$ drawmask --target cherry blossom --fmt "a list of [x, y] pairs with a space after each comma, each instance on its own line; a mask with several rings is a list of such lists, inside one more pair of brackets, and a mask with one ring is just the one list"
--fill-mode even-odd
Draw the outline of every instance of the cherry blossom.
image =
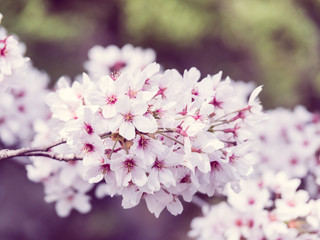
[[[229, 205], [225, 202], [220, 203], [211, 207], [207, 206], [203, 207], [203, 217], [198, 217], [192, 220], [189, 236], [195, 238], [203, 240], [208, 239], [246, 239], [250, 240], [259, 239], [317, 239], [320, 234], [318, 226], [318, 213], [319, 203], [312, 200], [306, 191], [302, 190], [297, 190], [298, 186], [294, 188], [290, 187], [299, 179], [289, 179], [287, 175], [283, 172], [276, 173], [268, 172], [261, 177], [258, 177], [242, 183], [246, 187], [239, 193], [230, 190], [226, 193]], [[283, 187], [282, 189], [275, 189], [273, 184], [278, 181]]]

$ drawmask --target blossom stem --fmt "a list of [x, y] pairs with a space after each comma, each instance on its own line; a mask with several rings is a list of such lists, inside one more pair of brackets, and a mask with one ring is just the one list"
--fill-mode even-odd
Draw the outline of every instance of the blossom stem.
[[240, 112], [244, 110], [245, 109], [247, 108], [242, 108], [242, 109], [231, 112], [224, 115], [216, 119], [213, 120], [216, 121], [226, 121], [224, 120], [222, 119], [225, 118], [233, 114], [239, 113]]
[[24, 156], [32, 157], [30, 156], [39, 157], [45, 157], [50, 158], [56, 160], [68, 162], [70, 161], [83, 160], [83, 158], [82, 157], [75, 154], [64, 154], [52, 152], [37, 152], [33, 153], [26, 153]]
[[105, 139], [109, 137], [111, 137], [112, 133], [110, 132], [106, 132], [108, 133], [104, 133], [99, 135], [101, 139]]
[[[229, 119], [231, 120], [224, 120], [217, 124], [210, 126], [209, 130], [207, 131], [211, 131], [209, 132], [213, 131], [214, 128], [221, 125], [228, 124], [234, 121], [235, 120]], [[216, 131], [215, 129], [214, 131]]]
[[185, 145], [181, 142], [165, 134], [161, 132], [156, 132], [163, 136], [171, 140], [176, 142], [177, 143], [181, 144], [183, 146]]
[[110, 160], [113, 153], [117, 143], [119, 140], [120, 135], [118, 134], [112, 149], [111, 150], [109, 157]]

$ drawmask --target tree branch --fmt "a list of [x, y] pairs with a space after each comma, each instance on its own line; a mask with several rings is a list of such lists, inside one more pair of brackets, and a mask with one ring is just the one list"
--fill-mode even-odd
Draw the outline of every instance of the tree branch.
[[45, 157], [50, 158], [56, 160], [68, 162], [70, 161], [74, 161], [83, 160], [83, 158], [82, 157], [75, 154], [64, 154], [52, 152], [35, 152], [33, 153], [27, 153], [24, 155], [22, 156], [35, 157]]
[[39, 147], [25, 147], [15, 150], [6, 149], [0, 150], [0, 160], [5, 159], [21, 156], [25, 156], [29, 153], [42, 152], [47, 152], [54, 147], [66, 143], [66, 139], [62, 139], [52, 144]]
[[[65, 139], [61, 139], [56, 142], [49, 145], [46, 145], [38, 147], [25, 147], [18, 149], [15, 150], [5, 149], [0, 150], [0, 160], [5, 159], [14, 158], [12, 157], [35, 156], [47, 157], [49, 158], [61, 161], [68, 161], [81, 160], [84, 158], [75, 154], [65, 154], [53, 152], [50, 152], [51, 149], [62, 144], [64, 144], [68, 141]], [[100, 135], [100, 138], [103, 139], [107, 138], [111, 136], [111, 132], [107, 132]]]

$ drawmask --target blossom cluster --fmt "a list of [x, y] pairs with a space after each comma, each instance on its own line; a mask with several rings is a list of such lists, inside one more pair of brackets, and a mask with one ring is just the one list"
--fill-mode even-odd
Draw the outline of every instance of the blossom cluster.
[[255, 167], [255, 174], [260, 174], [267, 170], [272, 170], [276, 172], [281, 171], [285, 171], [289, 177], [293, 177], [300, 178], [304, 183], [304, 188], [308, 190], [312, 197], [316, 198], [320, 197], [320, 117], [318, 113], [311, 113], [301, 106], [297, 106], [293, 111], [281, 108], [268, 111], [268, 120], [261, 126], [257, 126], [255, 136], [260, 139], [262, 147], [257, 153], [257, 164]]
[[[8, 34], [5, 28], [0, 25], [0, 86], [2, 89], [5, 87], [5, 83], [12, 74], [17, 71], [21, 67], [27, 62], [27, 58], [23, 56], [25, 49], [24, 45], [18, 42], [17, 37], [16, 37], [12, 35], [8, 35]], [[0, 13], [0, 23], [1, 25], [2, 16]]]
[[254, 240], [260, 239], [277, 240], [315, 240], [320, 238], [320, 200], [311, 200], [307, 191], [300, 189], [301, 180], [297, 178], [290, 179], [285, 172], [279, 172], [276, 174], [273, 172], [265, 172], [262, 176], [243, 182], [244, 186], [241, 192], [237, 194], [229, 190], [227, 193], [227, 202], [220, 203], [211, 207], [204, 207], [203, 212], [204, 216], [193, 219], [189, 236], [194, 237], [200, 240], [218, 239], [237, 240], [241, 239]]
[[0, 25], [0, 110], [0, 145], [9, 146], [14, 146], [25, 145], [31, 141], [33, 136], [33, 121], [36, 119], [43, 119], [49, 116], [48, 108], [44, 102], [47, 92], [48, 76], [33, 67], [31, 62], [24, 56], [24, 45], [18, 41], [16, 37], [12, 35], [8, 35], [6, 30]]
[[256, 152], [257, 163], [252, 179], [243, 183], [243, 189], [238, 195], [231, 191], [226, 191], [227, 200], [228, 204], [224, 202], [210, 208], [205, 208], [203, 217], [196, 218], [192, 221], [190, 235], [199, 239], [320, 239], [320, 202], [319, 198], [320, 194], [319, 180], [320, 176], [319, 168], [320, 130], [319, 114], [309, 112], [303, 106], [298, 106], [292, 111], [280, 108], [268, 111], [268, 118], [263, 125], [256, 128], [255, 137], [261, 141], [260, 150]]
[[89, 60], [83, 65], [87, 72], [72, 82], [68, 77], [61, 77], [52, 91], [47, 90], [48, 76], [35, 68], [24, 54], [24, 45], [0, 26], [0, 146], [12, 147], [27, 144], [33, 138], [32, 146], [24, 156], [30, 156], [30, 163], [26, 166], [29, 180], [43, 183], [46, 203], [54, 202], [57, 214], [62, 217], [68, 216], [73, 208], [84, 214], [91, 210], [90, 197], [94, 191], [97, 198], [118, 195], [122, 197], [122, 207], [127, 208], [134, 207], [144, 200], [149, 211], [158, 217], [165, 208], [175, 216], [183, 211], [182, 201], [191, 202], [197, 192], [211, 197], [216, 193], [225, 195], [226, 201], [210, 207], [203, 207], [203, 217], [197, 217], [192, 222], [189, 236], [202, 240], [210, 239], [247, 240], [265, 239], [284, 240], [296, 239], [303, 240], [320, 238], [320, 150], [320, 115], [311, 113], [300, 106], [291, 111], [283, 109], [268, 111], [267, 121], [258, 98], [262, 86], [254, 88], [253, 84], [238, 82], [222, 78], [222, 73], [202, 77], [198, 69], [192, 68], [181, 73], [174, 69], [164, 70], [155, 61], [155, 51], [126, 45], [121, 48], [112, 45], [108, 47], [96, 46], [89, 50]]
[[86, 193], [93, 187], [93, 183], [100, 183], [96, 189], [97, 197], [121, 195], [123, 199], [122, 205], [125, 209], [136, 206], [144, 198], [150, 212], [158, 216], [165, 207], [174, 215], [181, 213], [183, 209], [181, 199], [190, 202], [195, 193], [200, 192], [212, 197], [215, 191], [221, 191], [227, 183], [232, 183], [234, 190], [239, 190], [238, 183], [252, 172], [253, 159], [252, 154], [256, 143], [251, 136], [252, 127], [264, 117], [257, 97], [262, 87], [257, 88], [250, 94], [247, 88], [236, 84], [228, 78], [223, 81], [221, 73], [201, 79], [201, 73], [195, 68], [185, 71], [182, 75], [175, 69], [162, 71], [158, 63], [150, 63], [155, 59], [152, 50], [145, 50], [127, 45], [120, 49], [113, 46], [105, 48], [95, 47], [89, 51], [89, 61], [84, 65], [89, 71], [89, 75], [83, 74], [82, 81], [76, 81], [71, 84], [66, 78], [62, 78], [57, 82], [56, 90], [48, 95], [47, 101], [52, 113], [52, 120], [39, 123], [38, 127], [39, 133], [34, 144], [38, 143], [37, 139], [43, 143], [65, 139], [65, 144], [49, 150], [59, 154], [75, 154], [82, 162], [55, 163], [47, 164], [39, 157], [32, 159], [33, 165], [28, 165], [28, 176], [32, 180], [44, 183], [47, 201], [55, 201], [58, 214], [65, 217], [73, 207], [83, 212], [90, 211], [89, 198]]

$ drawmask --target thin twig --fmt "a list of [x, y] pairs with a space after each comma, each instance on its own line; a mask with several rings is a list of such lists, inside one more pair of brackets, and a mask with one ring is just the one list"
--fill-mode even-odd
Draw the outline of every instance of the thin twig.
[[244, 110], [245, 109], [239, 109], [241, 110], [237, 110], [226, 114], [218, 118], [213, 120], [214, 121], [222, 121], [220, 120], [229, 116], [240, 112]]
[[27, 153], [38, 152], [46, 152], [50, 150], [52, 148], [62, 144], [66, 143], [66, 139], [62, 139], [52, 144], [39, 147], [24, 147], [16, 150], [12, 150], [6, 149], [0, 150], [0, 160], [14, 157], [19, 156], [25, 156], [23, 155]]
[[109, 156], [109, 158], [110, 160], [113, 153], [117, 143], [119, 141], [120, 135], [121, 134], [118, 134], [112, 149], [111, 148], [111, 152]]
[[[78, 160], [82, 160], [82, 157], [80, 157], [74, 154], [66, 154], [50, 152], [51, 149], [62, 144], [64, 144], [67, 142], [66, 139], [61, 139], [56, 142], [49, 145], [46, 145], [38, 147], [25, 147], [18, 149], [15, 150], [5, 149], [0, 150], [0, 160], [5, 159], [14, 158], [12, 157], [33, 156], [39, 156], [51, 158], [56, 160], [65, 161]], [[110, 132], [106, 133], [104, 133], [98, 136], [103, 139], [111, 136]]]
[[33, 153], [27, 153], [24, 155], [22, 156], [35, 157], [45, 157], [50, 158], [56, 160], [68, 162], [71, 161], [83, 160], [83, 158], [82, 157], [75, 154], [64, 154], [52, 152], [37, 152]]
[[169, 138], [167, 139], [171, 139], [171, 140], [176, 142], [182, 145], [183, 146], [185, 145], [181, 142], [169, 136], [164, 134], [161, 132], [156, 132], [159, 134], [163, 136]]

